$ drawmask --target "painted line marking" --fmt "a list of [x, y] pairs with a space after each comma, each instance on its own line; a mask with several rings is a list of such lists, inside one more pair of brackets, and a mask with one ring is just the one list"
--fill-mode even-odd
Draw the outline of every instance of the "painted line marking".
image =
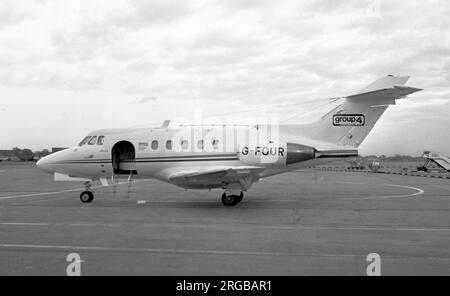
[[[35, 193], [18, 195], [6, 196], [4, 196], [0, 197], [0, 200], [4, 200], [18, 198], [29, 197], [42, 196], [51, 195], [55, 195], [63, 193], [78, 191], [84, 190], [85, 189], [83, 186], [82, 188], [66, 189], [66, 190], [47, 192]], [[96, 189], [104, 187], [109, 187], [113, 186], [112, 184], [107, 186], [100, 185], [96, 186], [92, 186], [91, 189]], [[135, 183], [149, 181], [149, 180], [144, 179], [146, 180], [134, 180], [133, 183]], [[128, 182], [119, 182], [117, 185], [119, 186], [124, 184], [128, 184]]]
[[[26, 202], [28, 202], [36, 204], [36, 203], [50, 201], [48, 200], [55, 201], [65, 199], [72, 198], [69, 196], [60, 196], [62, 197], [58, 197], [48, 198], [44, 197], [40, 199], [34, 199], [26, 200]], [[23, 201], [16, 203], [12, 203], [11, 205], [18, 205], [24, 204], [25, 201]]]
[[[182, 254], [205, 255], [251, 256], [264, 256], [287, 257], [334, 257], [332, 258], [342, 257], [346, 258], [353, 257], [362, 257], [364, 258], [368, 255], [364, 253], [359, 254], [317, 253], [310, 253], [274, 252], [251, 251], [229, 250], [221, 250], [207, 249], [203, 250], [199, 249], [177, 249], [169, 248], [165, 249], [161, 248], [140, 248], [118, 247], [90, 246], [51, 245], [14, 244], [0, 244], [0, 248], [11, 249], [11, 248], [16, 249], [20, 248], [23, 249], [48, 250], [63, 250], [67, 251], [76, 250], [84, 251], [117, 252], [151, 253], [170, 254]], [[433, 260], [441, 260], [450, 261], [450, 257], [435, 257], [431, 256], [427, 257], [420, 257], [412, 255], [406, 256], [401, 255], [397, 256], [384, 255], [383, 258], [399, 259], [406, 258]]]
[[285, 229], [293, 229], [291, 230], [297, 229], [320, 230], [347, 230], [370, 231], [401, 231], [424, 232], [428, 231], [433, 232], [450, 232], [450, 228], [417, 228], [399, 227], [401, 228], [395, 227], [339, 227], [315, 226], [301, 226], [297, 227], [291, 226], [282, 227], [272, 226], [263, 226], [264, 228]]
[[424, 193], [425, 191], [419, 188], [404, 185], [390, 184], [370, 184], [359, 182], [331, 182], [329, 183], [342, 184], [347, 184], [368, 185], [387, 186], [394, 187], [411, 189], [417, 191], [414, 193], [405, 195], [385, 196], [378, 196], [362, 198], [342, 198], [342, 200], [360, 200], [381, 199], [388, 199], [393, 198], [410, 197], [420, 195]]
[[362, 200], [381, 199], [401, 198], [407, 197], [411, 197], [423, 194], [424, 192], [425, 191], [419, 188], [409, 186], [392, 184], [380, 184], [378, 185], [393, 187], [401, 188], [405, 188], [417, 191], [411, 194], [404, 195], [384, 196], [367, 197], [363, 198], [346, 198], [343, 200]]
[[0, 225], [7, 226], [49, 226], [52, 224], [46, 223], [40, 223], [16, 222], [0, 222]]
[[[0, 244], [0, 248], [12, 248], [35, 249], [58, 250], [71, 250], [94, 251], [124, 252], [151, 253], [160, 253], [187, 254], [210, 255], [243, 255], [266, 256], [310, 256], [313, 254], [301, 253], [268, 252], [252, 251], [217, 250], [207, 249], [203, 250], [195, 249], [173, 249], [169, 248], [165, 249], [161, 248], [140, 248], [118, 247], [90, 246], [80, 246], [58, 245], [43, 245], [21, 244]], [[366, 254], [317, 254], [314, 256], [327, 257], [343, 257], [366, 256]]]
[[70, 189], [58, 191], [49, 192], [45, 192], [28, 194], [18, 195], [6, 196], [0, 197], [0, 200], [4, 200], [17, 198], [30, 197], [40, 196], [53, 195], [70, 192], [82, 190], [85, 188], [77, 188], [75, 189]]
[[[347, 184], [368, 185], [387, 186], [394, 187], [411, 189], [417, 191], [414, 193], [405, 195], [385, 196], [379, 196], [360, 198], [338, 198], [341, 200], [360, 200], [383, 199], [400, 198], [407, 197], [411, 197], [423, 194], [424, 190], [414, 187], [402, 185], [390, 184], [370, 184], [358, 182], [329, 182], [327, 183], [342, 184]], [[84, 188], [76, 188], [74, 189], [70, 189], [58, 191], [26, 194], [18, 195], [6, 196], [0, 197], [0, 200], [4, 200], [17, 198], [30, 197], [51, 195], [55, 195], [63, 193], [79, 191], [84, 190]], [[152, 203], [188, 203], [190, 202], [172, 201], [145, 201]], [[281, 202], [298, 201], [296, 200], [261, 200], [259, 201], [270, 202]], [[114, 185], [104, 186], [100, 185], [91, 187], [93, 189], [112, 186]], [[134, 183], [149, 181], [152, 181], [149, 179], [142, 180], [136, 180], [132, 182]], [[119, 182], [118, 185], [128, 184], [128, 182]], [[137, 204], [145, 204], [143, 202], [139, 203]]]
[[125, 226], [118, 223], [70, 223], [72, 224], [68, 224], [68, 226], [81, 227], [91, 227], [95, 226], [108, 227], [118, 227]]
[[336, 230], [351, 231], [355, 230], [360, 231], [389, 231], [422, 232], [450, 232], [450, 228], [424, 227], [386, 227], [374, 226], [370, 227], [356, 226], [316, 226], [300, 225], [296, 226], [286, 225], [272, 226], [253, 224], [220, 224], [214, 225], [175, 223], [160, 223], [156, 224], [142, 223], [88, 223], [90, 222], [69, 223], [31, 222], [0, 222], [0, 226], [51, 226], [88, 227], [125, 227], [129, 226], [140, 227], [159, 228], [164, 227], [171, 228], [222, 228], [239, 226], [242, 227], [284, 230]]

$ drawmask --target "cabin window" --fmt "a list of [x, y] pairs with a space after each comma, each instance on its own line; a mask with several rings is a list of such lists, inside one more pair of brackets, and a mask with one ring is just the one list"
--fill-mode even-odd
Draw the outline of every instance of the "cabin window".
[[188, 141], [189, 140], [182, 140], [181, 142], [181, 146], [183, 150], [187, 150], [188, 148], [188, 144], [189, 146]]
[[201, 150], [203, 149], [204, 145], [204, 141], [203, 140], [199, 140], [197, 144], [198, 149]]
[[88, 145], [94, 145], [95, 144], [97, 140], [97, 136], [93, 136], [88, 143]]
[[213, 149], [215, 149], [215, 150], [219, 148], [219, 140], [216, 139], [212, 141]]
[[151, 146], [152, 150], [157, 150], [158, 148], [158, 146], [159, 144], [157, 140], [153, 140], [155, 141], [152, 141]]
[[99, 136], [97, 141], [97, 145], [103, 145], [104, 143], [104, 138], [106, 137], [102, 136]]
[[92, 136], [88, 136], [84, 138], [79, 144], [79, 146], [85, 145], [89, 140], [91, 137]]
[[172, 150], [172, 140], [167, 140], [166, 143], [166, 149], [168, 150]]

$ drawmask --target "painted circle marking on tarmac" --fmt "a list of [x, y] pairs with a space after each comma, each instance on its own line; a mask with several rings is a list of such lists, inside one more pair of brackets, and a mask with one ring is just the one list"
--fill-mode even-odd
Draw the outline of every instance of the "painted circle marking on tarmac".
[[[32, 197], [40, 196], [57, 195], [63, 193], [65, 193], [84, 190], [84, 188], [76, 188], [72, 189], [68, 189], [59, 191], [46, 192], [34, 193], [18, 195], [4, 196], [0, 196], [0, 200], [4, 200], [17, 198]], [[91, 189], [96, 189], [104, 187], [109, 187], [113, 186], [112, 184], [108, 184], [107, 186], [100, 185], [96, 186], [92, 186]], [[149, 181], [150, 180], [144, 179], [140, 180], [134, 180], [133, 183]], [[128, 183], [128, 182], [118, 182], [117, 185], [129, 184]]]
[[[383, 199], [400, 198], [411, 197], [423, 194], [425, 191], [422, 189], [410, 186], [394, 184], [377, 184], [375, 185], [384, 186], [402, 188], [410, 189], [415, 191], [414, 193], [402, 195], [382, 196], [377, 196], [361, 198], [344, 198], [344, 200], [364, 200], [379, 199]], [[369, 184], [357, 182], [333, 182], [331, 183], [344, 184], [350, 184], [367, 185], [371, 185], [373, 184]]]
[[[417, 196], [423, 194], [424, 190], [414, 187], [404, 185], [390, 184], [370, 184], [359, 182], [329, 182], [327, 183], [342, 184], [347, 184], [368, 185], [387, 186], [391, 187], [404, 188], [414, 190], [415, 192], [410, 194], [402, 195], [382, 196], [378, 196], [359, 198], [343, 198], [340, 200], [361, 200], [382, 199], [401, 198]], [[28, 194], [8, 196], [0, 196], [0, 200], [28, 197], [42, 196], [53, 195], [81, 190], [83, 188], [78, 188], [74, 189], [70, 189], [58, 191], [50, 192], [45, 192]], [[93, 189], [104, 187], [105, 186], [92, 186]], [[149, 180], [137, 180], [134, 182], [144, 182]], [[127, 184], [127, 182], [121, 182], [117, 185]], [[281, 199], [276, 201], [282, 201]], [[174, 202], [179, 202], [178, 200]]]

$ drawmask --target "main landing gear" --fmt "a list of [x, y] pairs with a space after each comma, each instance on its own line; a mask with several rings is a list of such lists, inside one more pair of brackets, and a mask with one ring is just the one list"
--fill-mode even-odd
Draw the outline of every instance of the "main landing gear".
[[85, 191], [83, 191], [80, 195], [80, 199], [82, 203], [90, 203], [92, 202], [94, 198], [94, 194], [91, 188], [89, 188], [93, 185], [89, 182], [87, 182], [83, 185], [85, 185]]
[[243, 194], [241, 191], [240, 195], [227, 195], [226, 192], [224, 192], [221, 198], [222, 202], [224, 206], [234, 206], [236, 205], [243, 200]]

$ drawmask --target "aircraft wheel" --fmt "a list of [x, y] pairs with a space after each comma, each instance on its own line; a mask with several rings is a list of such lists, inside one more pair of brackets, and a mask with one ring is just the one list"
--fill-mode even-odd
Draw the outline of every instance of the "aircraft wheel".
[[88, 203], [92, 202], [94, 198], [94, 194], [90, 191], [83, 191], [80, 195], [80, 199], [82, 203]]
[[237, 202], [238, 203], [242, 201], [244, 196], [243, 197], [243, 193], [242, 191], [238, 197], [236, 194]]
[[223, 193], [222, 198], [222, 202], [224, 206], [235, 206], [240, 200], [240, 196], [236, 195], [226, 195], [226, 193]]

